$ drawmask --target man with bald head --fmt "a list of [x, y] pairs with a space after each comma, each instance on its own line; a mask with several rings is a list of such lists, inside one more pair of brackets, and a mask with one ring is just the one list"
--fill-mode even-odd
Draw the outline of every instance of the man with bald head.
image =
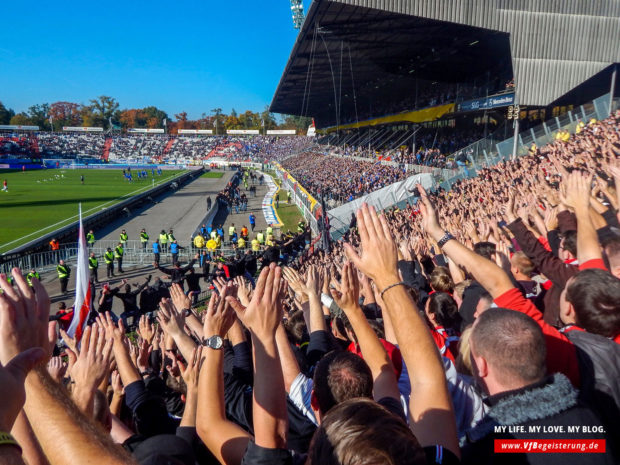
[[[499, 308], [492, 308], [479, 315], [474, 324], [470, 340], [472, 365], [475, 379], [480, 389], [488, 396], [485, 401], [489, 410], [484, 419], [468, 432], [462, 442], [463, 463], [489, 464], [494, 463], [521, 463], [538, 464], [549, 463], [550, 454], [542, 454], [540, 450], [533, 450], [524, 454], [506, 453], [494, 453], [499, 443], [495, 440], [606, 439], [602, 424], [595, 414], [578, 399], [578, 393], [566, 376], [558, 373], [548, 375], [546, 368], [546, 346], [542, 330], [532, 318], [517, 311]], [[563, 464], [579, 463], [604, 464], [613, 463], [608, 442], [606, 454], [558, 454]], [[581, 432], [568, 434], [568, 426], [581, 426]], [[585, 426], [600, 433], [583, 433]]]

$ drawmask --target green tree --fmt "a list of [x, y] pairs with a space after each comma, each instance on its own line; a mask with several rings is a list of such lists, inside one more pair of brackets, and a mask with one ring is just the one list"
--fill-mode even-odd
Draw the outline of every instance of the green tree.
[[87, 127], [92, 127], [97, 126], [99, 121], [98, 117], [94, 114], [94, 108], [92, 105], [86, 106], [88, 105], [82, 105], [80, 109], [80, 117], [82, 122], [82, 126]]
[[265, 125], [264, 126], [265, 130], [270, 130], [275, 129], [277, 128], [277, 124], [275, 116], [273, 113], [269, 112], [269, 107], [270, 106], [266, 105], [264, 110], [261, 114], [261, 124]]
[[39, 126], [40, 129], [45, 130], [51, 129], [48, 118], [49, 118], [49, 112], [50, 106], [46, 103], [42, 104], [31, 105], [28, 109], [28, 115], [29, 119], [33, 125]]
[[284, 115], [284, 123], [280, 126], [284, 129], [296, 129], [300, 133], [305, 134], [308, 128], [312, 123], [312, 118], [303, 116], [291, 115]]
[[11, 119], [14, 115], [15, 117], [15, 112], [11, 109], [6, 108], [2, 102], [0, 102], [0, 124], [10, 124]]
[[28, 116], [23, 112], [12, 116], [9, 123], [9, 124], [14, 125], [31, 125], [32, 123]]
[[221, 117], [222, 113], [222, 109], [218, 107], [219, 108], [212, 109], [211, 112], [215, 114], [214, 122], [215, 132], [216, 135], [220, 133], [222, 129], [222, 122]]
[[163, 119], [169, 119], [167, 114], [165, 111], [161, 110], [154, 106], [150, 106], [142, 109], [142, 111], [146, 116], [148, 122], [148, 126], [154, 128], [163, 128]]
[[119, 107], [119, 104], [115, 98], [107, 96], [100, 96], [96, 99], [90, 100], [92, 110], [92, 114], [94, 121], [97, 126], [101, 126], [105, 128], [109, 127], [109, 119], [114, 116]]

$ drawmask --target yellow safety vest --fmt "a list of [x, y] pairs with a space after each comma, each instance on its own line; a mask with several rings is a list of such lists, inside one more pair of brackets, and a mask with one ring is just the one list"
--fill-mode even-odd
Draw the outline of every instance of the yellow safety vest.
[[58, 265], [57, 267], [58, 277], [62, 279], [63, 278], [67, 277], [69, 273], [67, 268], [63, 265]]

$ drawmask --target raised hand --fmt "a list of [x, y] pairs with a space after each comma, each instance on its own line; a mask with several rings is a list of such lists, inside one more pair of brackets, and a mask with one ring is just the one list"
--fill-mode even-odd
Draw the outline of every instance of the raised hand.
[[436, 211], [430, 200], [426, 191], [422, 186], [422, 185], [417, 184], [420, 194], [420, 211], [422, 215], [421, 223], [424, 231], [437, 241], [443, 236], [444, 232], [439, 223]]
[[334, 279], [332, 282], [332, 286], [336, 289], [331, 289], [331, 294], [339, 307], [346, 313], [359, 308], [359, 298], [360, 286], [356, 271], [350, 262], [346, 262], [343, 268], [341, 276], [341, 282], [337, 283]]
[[[212, 336], [217, 335], [223, 338], [227, 333], [234, 322], [235, 317], [235, 313], [226, 301], [228, 288], [224, 287], [220, 296], [212, 294], [207, 310], [204, 314], [203, 329], [203, 337], [208, 338]], [[228, 298], [235, 300], [233, 296]]]
[[549, 232], [558, 228], [557, 208], [547, 208], [544, 215], [544, 221], [545, 227]]
[[184, 293], [180, 285], [174, 282], [170, 288], [170, 294], [172, 302], [176, 308], [177, 312], [181, 312], [186, 309], [191, 309], [191, 298]]
[[185, 319], [183, 313], [176, 310], [170, 299], [163, 298], [160, 303], [159, 310], [157, 318], [163, 330], [172, 336], [177, 335], [182, 332], [185, 324]]
[[77, 345], [77, 341], [76, 338], [69, 336], [64, 329], [60, 328], [59, 331], [62, 339], [68, 348], [72, 350], [75, 354], [78, 354], [79, 352]]
[[61, 357], [57, 356], [58, 357], [52, 357], [47, 364], [47, 368], [48, 372], [54, 381], [61, 383], [64, 377], [67, 370], [67, 365], [63, 362]]
[[140, 318], [138, 328], [138, 334], [142, 339], [146, 340], [148, 344], [151, 344], [155, 336], [155, 328], [153, 324], [149, 322], [147, 315], [142, 315]]
[[136, 360], [136, 364], [138, 369], [142, 373], [146, 372], [149, 368], [149, 359], [151, 352], [151, 347], [149, 343], [146, 339], [142, 339], [139, 345], [138, 350], [138, 355]]
[[300, 300], [304, 300], [303, 298], [307, 297], [307, 292], [305, 283], [299, 273], [295, 269], [288, 267], [283, 267], [282, 271], [291, 289], [293, 290]]
[[71, 377], [75, 383], [75, 387], [73, 393], [77, 404], [86, 414], [92, 414], [92, 410], [94, 399], [94, 392], [107, 374], [113, 346], [113, 338], [106, 339], [106, 333], [104, 329], [94, 325], [86, 328], [81, 343], [81, 350], [76, 362], [72, 368], [71, 373]]
[[36, 278], [32, 278], [32, 287], [29, 286], [19, 269], [13, 268], [12, 273], [16, 287], [11, 286], [8, 282], [5, 274], [0, 274], [0, 288], [4, 291], [0, 293], [0, 341], [0, 363], [7, 364], [17, 355], [33, 347], [39, 347], [44, 349], [48, 359], [51, 357], [52, 341], [55, 341], [55, 322], [51, 323], [48, 322], [50, 307], [49, 297], [45, 289]]
[[360, 256], [350, 244], [344, 244], [346, 254], [350, 261], [354, 263], [357, 268], [383, 287], [400, 281], [397, 266], [398, 257], [396, 244], [392, 236], [385, 216], [379, 217], [375, 209], [364, 203], [357, 213], [357, 221], [362, 247], [362, 252]]
[[115, 343], [127, 346], [127, 339], [125, 329], [122, 320], [118, 320], [118, 325], [113, 322], [110, 312], [106, 312], [104, 316], [98, 315], [96, 318], [97, 325], [103, 328], [105, 331], [106, 338], [110, 339], [110, 338], [114, 339]]
[[504, 214], [505, 220], [506, 218], [507, 223], [512, 223], [517, 219], [516, 215], [514, 211], [515, 203], [515, 199], [514, 192], [510, 191], [508, 195], [508, 200], [505, 204], [503, 208]]
[[125, 392], [119, 372], [115, 370], [111, 374], [111, 385], [113, 389], [114, 395], [118, 396], [122, 396], [126, 393]]
[[305, 289], [308, 294], [313, 293], [320, 297], [322, 284], [321, 280], [321, 276], [319, 272], [316, 267], [311, 265], [308, 269], [306, 278]]
[[195, 393], [198, 391], [199, 375], [202, 362], [202, 346], [198, 346], [192, 351], [192, 355], [187, 362], [187, 364], [185, 364], [180, 361], [177, 362], [180, 370], [180, 373], [185, 383], [188, 392], [192, 391]]
[[568, 177], [562, 185], [561, 196], [562, 202], [567, 206], [575, 211], [579, 210], [582, 211], [589, 209], [592, 178], [592, 174], [586, 174], [579, 171], [573, 171]]
[[246, 279], [238, 275], [234, 280], [237, 287], [237, 296], [242, 305], [245, 306], [249, 305], [251, 298], [252, 290], [251, 283]]
[[282, 272], [281, 268], [272, 263], [269, 267], [263, 268], [257, 282], [254, 293], [249, 305], [245, 308], [240, 304], [238, 300], [232, 297], [226, 297], [226, 301], [232, 306], [241, 322], [251, 331], [251, 333], [260, 339], [267, 338], [275, 338], [275, 333], [278, 326], [282, 320], [283, 311], [281, 301], [285, 292], [284, 280], [282, 278]]

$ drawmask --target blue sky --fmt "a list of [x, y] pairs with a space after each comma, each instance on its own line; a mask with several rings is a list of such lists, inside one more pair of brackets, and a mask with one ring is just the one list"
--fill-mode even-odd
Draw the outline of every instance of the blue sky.
[[[2, 6], [2, 26], [0, 30], [0, 101], [17, 112], [25, 111], [31, 104], [60, 101], [83, 103], [99, 95], [110, 95], [118, 100], [121, 108], [138, 108], [154, 104], [171, 115], [185, 110], [192, 119], [219, 106], [225, 111], [261, 110], [270, 102], [297, 35], [292, 25], [289, 0], [238, 0], [89, 2], [54, 2], [34, 0], [26, 3], [7, 1]], [[311, 0], [304, 0], [306, 12]]]

